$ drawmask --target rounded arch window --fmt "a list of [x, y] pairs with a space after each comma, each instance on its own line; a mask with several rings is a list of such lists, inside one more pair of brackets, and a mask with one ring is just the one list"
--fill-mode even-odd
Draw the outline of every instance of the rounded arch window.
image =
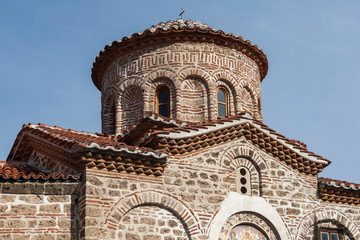
[[261, 231], [257, 228], [249, 224], [241, 224], [232, 228], [229, 232], [226, 239], [227, 240], [266, 240], [270, 239], [266, 236], [266, 234]]
[[229, 115], [229, 94], [227, 90], [223, 87], [218, 87], [217, 90], [217, 98], [218, 116], [221, 117], [225, 117]]
[[159, 87], [156, 92], [155, 101], [156, 112], [164, 117], [170, 117], [170, 91], [168, 87], [164, 86], [160, 87]]

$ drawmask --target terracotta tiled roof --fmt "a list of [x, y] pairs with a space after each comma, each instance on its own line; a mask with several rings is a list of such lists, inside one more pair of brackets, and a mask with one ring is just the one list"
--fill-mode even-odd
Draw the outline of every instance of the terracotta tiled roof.
[[0, 179], [10, 180], [17, 180], [21, 179], [26, 180], [79, 180], [81, 176], [75, 176], [71, 174], [65, 175], [61, 173], [56, 174], [50, 173], [45, 173], [33, 167], [23, 164], [11, 165], [6, 162], [2, 161], [1, 163], [0, 161]]
[[293, 168], [305, 173], [315, 175], [323, 170], [322, 169], [330, 163], [330, 161], [320, 156], [315, 154], [307, 149], [305, 144], [287, 138], [271, 129], [261, 122], [247, 117], [243, 114], [220, 119], [202, 124], [195, 124], [184, 126], [179, 126], [150, 131], [143, 139], [144, 145], [156, 149], [163, 149], [174, 155], [179, 155], [191, 153], [200, 149], [231, 141], [240, 137], [244, 137], [258, 147], [274, 157], [277, 158]]
[[347, 182], [347, 181], [336, 180], [328, 178], [320, 177], [319, 178], [319, 183], [324, 185], [332, 187], [345, 189], [348, 190], [360, 190], [360, 184]]
[[19, 134], [8, 157], [8, 160], [16, 159], [16, 150], [18, 150], [18, 145], [23, 136], [24, 135], [39, 136], [49, 142], [63, 148], [80, 151], [85, 150], [94, 149], [117, 152], [124, 152], [130, 154], [135, 154], [157, 158], [163, 158], [168, 155], [162, 150], [154, 150], [149, 148], [143, 147], [130, 146], [124, 143], [117, 141], [117, 137], [113, 135], [106, 135], [98, 133], [82, 132], [70, 129], [67, 129], [56, 126], [51, 126], [43, 124], [25, 124]]
[[171, 118], [161, 116], [161, 115], [151, 112], [144, 112], [142, 120], [128, 130], [124, 131], [123, 135], [118, 136], [118, 141], [120, 141], [130, 145], [138, 145], [144, 141], [154, 130], [159, 130], [161, 129], [182, 126], [186, 126], [193, 123], [191, 123]]
[[52, 161], [56, 161], [60, 164], [74, 169], [75, 172], [82, 172], [84, 166], [89, 169], [105, 169], [122, 173], [129, 173], [141, 175], [150, 175], [157, 176], [162, 175], [166, 164], [166, 156], [168, 156], [165, 150], [155, 150], [145, 147], [130, 146], [122, 142], [118, 142], [118, 137], [113, 135], [106, 135], [98, 133], [81, 132], [70, 129], [65, 129], [60, 127], [41, 124], [25, 124], [18, 135], [7, 159], [9, 163], [17, 162], [21, 161], [25, 163], [30, 159], [32, 152], [39, 148], [44, 150], [46, 145], [45, 155], [49, 152], [51, 152], [49, 159]]
[[[115, 41], [110, 45], [106, 45], [103, 51], [100, 51], [99, 55], [95, 60], [92, 71], [92, 78], [95, 85], [100, 89], [100, 83], [102, 76], [109, 61], [109, 59], [113, 59], [121, 53], [124, 53], [145, 47], [148, 47], [161, 42], [169, 42], [190, 41], [215, 43], [220, 45], [229, 46], [240, 51], [256, 62], [259, 67], [261, 78], [262, 79], [266, 76], [268, 68], [268, 63], [266, 55], [263, 52], [257, 45], [253, 45], [249, 40], [245, 40], [240, 36], [236, 36], [231, 33], [226, 33], [221, 30], [216, 29], [198, 21], [178, 19], [177, 21], [170, 20], [165, 23], [161, 22], [141, 32], [135, 33], [130, 36], [124, 37], [120, 41]], [[148, 39], [153, 39], [156, 38], [156, 41], [151, 41]]]
[[352, 183], [344, 181], [336, 180], [328, 178], [318, 178], [319, 192], [319, 196], [321, 200], [332, 203], [336, 203], [352, 205], [360, 205], [360, 184]]

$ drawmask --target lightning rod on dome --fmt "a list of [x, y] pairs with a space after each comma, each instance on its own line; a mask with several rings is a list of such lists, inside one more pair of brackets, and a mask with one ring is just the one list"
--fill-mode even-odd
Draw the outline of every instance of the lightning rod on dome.
[[183, 15], [185, 11], [184, 10], [182, 7], [181, 13], [178, 15], [182, 17], [180, 18], [183, 19]]

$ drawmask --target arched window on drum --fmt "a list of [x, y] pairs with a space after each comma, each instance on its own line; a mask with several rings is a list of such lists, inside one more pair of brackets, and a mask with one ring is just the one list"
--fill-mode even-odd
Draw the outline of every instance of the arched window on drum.
[[217, 90], [217, 103], [218, 117], [225, 117], [229, 115], [229, 94], [227, 90], [223, 87], [218, 87]]
[[156, 112], [164, 117], [170, 117], [170, 92], [169, 88], [165, 86], [162, 86], [158, 88], [156, 92], [155, 103], [155, 110]]

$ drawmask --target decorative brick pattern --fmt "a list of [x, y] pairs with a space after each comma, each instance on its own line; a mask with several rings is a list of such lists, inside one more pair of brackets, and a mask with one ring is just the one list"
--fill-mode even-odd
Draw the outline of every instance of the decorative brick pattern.
[[204, 122], [209, 120], [209, 100], [208, 98], [209, 94], [209, 90], [206, 83], [201, 79], [195, 77], [189, 78], [183, 81], [181, 92], [181, 99], [182, 101], [180, 110], [182, 117], [184, 121], [195, 122]]
[[71, 168], [60, 162], [51, 159], [45, 156], [45, 155], [35, 151], [33, 151], [27, 163], [29, 166], [33, 166], [37, 168], [38, 169], [40, 169], [44, 172], [50, 172], [55, 175], [61, 173], [59, 174], [70, 175], [79, 175], [79, 173], [75, 171]]
[[143, 113], [143, 93], [141, 88], [137, 86], [128, 86], [124, 91], [120, 97], [121, 101], [121, 118], [117, 120], [117, 125], [120, 126], [130, 126], [137, 123], [142, 117]]
[[229, 114], [233, 115], [242, 111], [247, 111], [255, 118], [261, 120], [262, 116], [258, 106], [259, 104], [257, 99], [261, 99], [259, 70], [257, 64], [242, 53], [235, 50], [209, 43], [174, 43], [165, 44], [157, 47], [138, 50], [124, 55], [113, 61], [106, 71], [102, 83], [102, 101], [103, 114], [108, 114], [102, 117], [104, 130], [114, 129], [112, 117], [116, 115], [116, 133], [122, 133], [143, 116], [137, 107], [125, 114], [131, 115], [131, 120], [124, 122], [123, 106], [116, 107], [116, 114], [108, 113], [110, 98], [122, 97], [125, 90], [131, 85], [139, 87], [143, 92], [143, 112], [155, 112], [154, 105], [154, 90], [159, 85], [157, 81], [161, 78], [167, 78], [165, 85], [171, 90], [171, 115], [179, 120], [197, 122], [203, 122], [217, 119], [216, 88], [220, 80], [232, 93], [230, 100], [231, 110]]

